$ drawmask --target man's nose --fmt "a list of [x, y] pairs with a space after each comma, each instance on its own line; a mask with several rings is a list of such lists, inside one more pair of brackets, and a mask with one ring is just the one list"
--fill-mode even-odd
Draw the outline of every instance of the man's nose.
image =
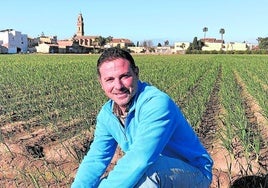
[[120, 89], [123, 87], [123, 84], [121, 80], [119, 79], [115, 79], [115, 81], [114, 85], [115, 83], [114, 87], [119, 90]]

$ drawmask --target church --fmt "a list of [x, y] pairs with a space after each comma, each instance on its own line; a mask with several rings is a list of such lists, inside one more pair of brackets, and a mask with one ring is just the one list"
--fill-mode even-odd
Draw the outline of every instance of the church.
[[85, 34], [84, 29], [84, 22], [82, 14], [81, 13], [78, 15], [77, 24], [77, 31], [75, 37], [74, 35], [74, 40], [81, 46], [91, 49], [99, 49], [104, 46], [102, 46], [100, 45], [101, 41], [99, 40], [105, 39], [106, 41], [105, 43], [105, 47], [117, 47], [124, 48], [131, 47], [135, 46], [133, 42], [128, 39], [120, 38], [114, 38], [110, 36], [106, 38], [104, 38], [101, 36], [88, 36], [83, 34]]
[[100, 36], [93, 36], [85, 35], [84, 26], [84, 20], [81, 12], [77, 17], [76, 32], [73, 36], [68, 39], [61, 40], [57, 40], [57, 36], [47, 36], [42, 33], [40, 37], [35, 38], [31, 38], [26, 35], [12, 29], [9, 29], [0, 31], [0, 53], [24, 53], [28, 52], [30, 53], [34, 52], [41, 53], [97, 53], [101, 51], [105, 48], [113, 47], [128, 48], [135, 47], [134, 43], [131, 40], [123, 38], [114, 38], [111, 36], [106, 37]]
[[[84, 20], [82, 14], [80, 13], [77, 18], [76, 31], [75, 35], [71, 38], [66, 40], [57, 40], [54, 42], [48, 42], [47, 40], [51, 40], [51, 37], [40, 37], [40, 41], [38, 45], [38, 46], [35, 47], [37, 52], [44, 53], [96, 53], [100, 52], [103, 48], [114, 47], [126, 48], [135, 46], [133, 42], [128, 39], [122, 38], [114, 38], [110, 36], [106, 38], [107, 37], [97, 36], [93, 36], [85, 35], [84, 26]], [[47, 39], [45, 42], [44, 39]]]

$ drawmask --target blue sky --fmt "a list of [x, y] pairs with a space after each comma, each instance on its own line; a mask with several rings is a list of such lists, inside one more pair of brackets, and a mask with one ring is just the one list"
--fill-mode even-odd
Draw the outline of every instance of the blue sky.
[[134, 42], [148, 40], [152, 40], [156, 46], [158, 42], [162, 43], [167, 39], [171, 43], [175, 41], [185, 41], [192, 42], [194, 37], [204, 38], [203, 27], [209, 28], [206, 37], [221, 39], [219, 32], [220, 28], [225, 28], [224, 40], [227, 42], [241, 42], [245, 41], [257, 43], [256, 39], [259, 37], [268, 37], [268, 26], [267, 22], [268, 0], [227, 0], [223, 1], [217, 0], [116, 0], [38, 0], [6, 0], [1, 2], [0, 30], [11, 28], [26, 34], [31, 37], [36, 37], [42, 33], [49, 36], [57, 35], [59, 39], [66, 39], [72, 37], [76, 30], [77, 17], [81, 11], [84, 18], [85, 28], [85, 35], [100, 35], [104, 37], [112, 36], [115, 38], [128, 38]]

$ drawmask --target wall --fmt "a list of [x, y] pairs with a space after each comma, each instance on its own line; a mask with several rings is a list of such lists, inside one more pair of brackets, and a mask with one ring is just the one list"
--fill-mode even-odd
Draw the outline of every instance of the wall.
[[4, 46], [8, 49], [8, 53], [26, 53], [28, 49], [28, 44], [27, 35], [25, 34], [20, 34], [22, 33], [14, 30], [6, 30], [1, 32], [0, 33], [0, 41], [2, 41], [2, 46]]

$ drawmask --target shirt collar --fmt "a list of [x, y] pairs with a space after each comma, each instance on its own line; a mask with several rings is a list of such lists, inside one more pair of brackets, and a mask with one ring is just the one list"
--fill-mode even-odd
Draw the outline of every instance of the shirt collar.
[[116, 116], [121, 117], [126, 117], [128, 113], [129, 109], [129, 105], [127, 105], [125, 112], [122, 111], [117, 103], [114, 102], [113, 105], [113, 112]]

